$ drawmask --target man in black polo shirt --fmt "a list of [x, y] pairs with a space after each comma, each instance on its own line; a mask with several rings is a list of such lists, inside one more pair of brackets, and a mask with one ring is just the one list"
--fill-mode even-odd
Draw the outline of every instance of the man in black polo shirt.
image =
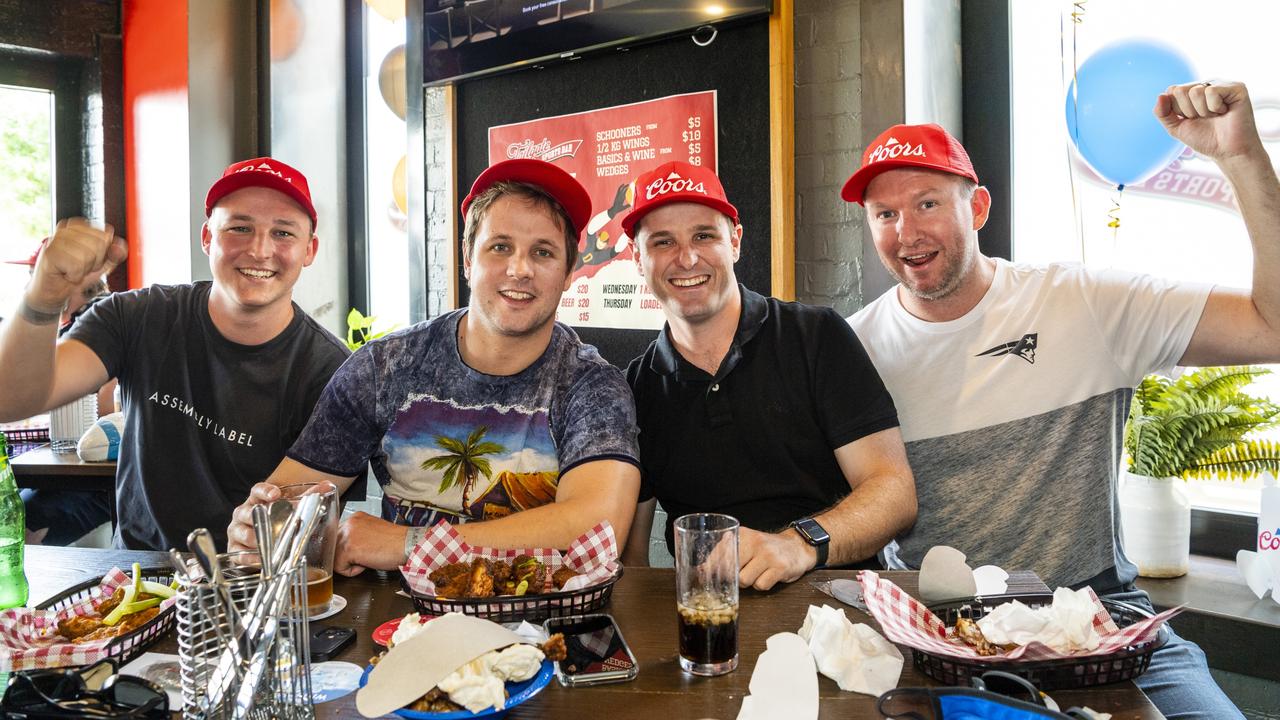
[[[737, 283], [733, 266], [739, 256], [743, 229], [714, 172], [704, 168], [672, 161], [638, 178], [634, 206], [621, 225], [636, 242], [638, 268], [662, 306], [668, 322], [659, 337], [627, 369], [637, 406], [643, 478], [639, 505], [625, 560], [644, 564], [655, 501], [661, 502], [671, 519], [690, 512], [722, 512], [740, 519], [740, 584], [764, 590], [779, 582], [792, 582], [814, 567], [846, 564], [869, 558], [916, 518], [916, 497], [893, 403], [857, 337], [835, 311], [762, 297]], [[672, 546], [670, 518], [665, 537]]]

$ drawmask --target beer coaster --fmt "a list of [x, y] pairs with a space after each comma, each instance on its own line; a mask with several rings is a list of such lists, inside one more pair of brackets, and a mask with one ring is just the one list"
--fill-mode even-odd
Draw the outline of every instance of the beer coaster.
[[314, 621], [328, 618], [333, 616], [342, 611], [347, 605], [347, 600], [342, 596], [335, 593], [332, 598], [328, 607], [326, 610], [318, 614], [309, 616], [309, 621]]
[[372, 634], [372, 638], [375, 643], [388, 648], [391, 639], [395, 632], [398, 628], [403, 618], [398, 617], [385, 622], [376, 628]]
[[339, 661], [329, 661], [311, 665], [312, 704], [318, 704], [334, 700], [349, 694], [359, 687], [364, 670], [355, 664]]
[[[382, 624], [375, 629], [372, 634], [372, 638], [375, 643], [388, 648], [391, 640], [404, 618], [405, 617], [401, 616], [390, 620]], [[424, 623], [428, 621], [433, 620], [435, 616], [425, 615], [420, 617], [420, 622]], [[538, 640], [533, 644], [541, 643], [546, 637]]]

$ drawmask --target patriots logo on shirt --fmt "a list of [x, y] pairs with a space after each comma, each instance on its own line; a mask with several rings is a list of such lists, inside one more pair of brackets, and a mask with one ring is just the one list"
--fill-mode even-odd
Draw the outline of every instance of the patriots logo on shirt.
[[1035, 364], [1035, 351], [1037, 344], [1038, 333], [1030, 333], [1024, 335], [1021, 339], [1001, 344], [977, 354], [975, 357], [988, 356], [995, 357], [1007, 355], [1015, 355], [1025, 360], [1030, 364]]

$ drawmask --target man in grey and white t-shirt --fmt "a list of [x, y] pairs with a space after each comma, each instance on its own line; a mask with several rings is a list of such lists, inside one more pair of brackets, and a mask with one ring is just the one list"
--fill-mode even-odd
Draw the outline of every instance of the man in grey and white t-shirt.
[[[885, 550], [889, 567], [918, 567], [925, 552], [936, 543], [956, 546], [975, 564], [1035, 569], [1049, 586], [1084, 586], [1151, 607], [1146, 595], [1133, 587], [1137, 569], [1127, 560], [1117, 531], [1116, 480], [1123, 426], [1134, 387], [1146, 373], [1177, 365], [1215, 365], [1280, 361], [1280, 185], [1257, 132], [1244, 85], [1199, 83], [1172, 87], [1156, 99], [1155, 113], [1171, 135], [1219, 165], [1235, 191], [1255, 252], [1253, 291], [1173, 283], [1146, 276], [1060, 264], [1032, 268], [981, 255], [977, 237], [993, 201], [977, 179], [964, 148], [939, 126], [894, 126], [867, 147], [862, 166], [845, 185], [842, 197], [864, 205], [877, 252], [900, 284], [849, 319], [894, 399], [918, 490], [919, 512], [916, 525]], [[1199, 648], [1175, 636], [1137, 682], [1167, 717], [1241, 717], [1213, 682]]]
[[546, 161], [521, 159], [497, 163], [479, 176], [464, 203], [464, 267], [471, 291], [470, 306], [366, 344], [337, 372], [325, 390], [308, 425], [269, 481], [253, 487], [249, 500], [236, 510], [228, 531], [232, 549], [254, 547], [250, 506], [279, 497], [278, 484], [327, 481], [344, 489], [369, 461], [385, 493], [381, 519], [358, 512], [341, 529], [334, 569], [345, 574], [398, 567], [431, 524], [448, 519], [469, 544], [501, 548], [564, 547], [601, 521], [609, 520], [619, 541], [625, 540], [633, 518], [639, 484], [634, 403], [622, 373], [553, 318], [577, 255], [579, 232], [590, 217], [590, 199], [573, 177]]

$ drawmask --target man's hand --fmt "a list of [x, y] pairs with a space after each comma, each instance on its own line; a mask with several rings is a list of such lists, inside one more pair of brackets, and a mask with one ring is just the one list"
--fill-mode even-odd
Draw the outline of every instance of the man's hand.
[[1242, 83], [1223, 82], [1214, 84], [1198, 83], [1171, 86], [1157, 98], [1154, 113], [1171, 136], [1185, 144], [1198, 154], [1218, 162], [1265, 152], [1258, 134], [1247, 89]]
[[409, 526], [394, 524], [363, 512], [356, 512], [340, 525], [333, 571], [346, 576], [355, 576], [366, 568], [392, 570], [401, 566], [405, 558], [404, 546]]
[[817, 552], [801, 538], [797, 532], [789, 528], [777, 533], [766, 533], [743, 527], [739, 529], [739, 542], [738, 546], [740, 570], [739, 583], [741, 587], [753, 587], [759, 590], [768, 590], [779, 582], [793, 582], [817, 564]]
[[87, 281], [109, 273], [127, 257], [127, 249], [123, 239], [114, 236], [114, 229], [109, 225], [102, 228], [95, 227], [81, 217], [60, 221], [54, 234], [41, 252], [25, 295], [28, 306], [40, 312], [60, 311], [70, 298]]
[[246, 501], [233, 510], [231, 523], [227, 527], [228, 552], [246, 551], [257, 552], [257, 543], [252, 520], [252, 507], [259, 504], [268, 504], [280, 498], [281, 492], [278, 486], [267, 482], [263, 482], [253, 485]]

